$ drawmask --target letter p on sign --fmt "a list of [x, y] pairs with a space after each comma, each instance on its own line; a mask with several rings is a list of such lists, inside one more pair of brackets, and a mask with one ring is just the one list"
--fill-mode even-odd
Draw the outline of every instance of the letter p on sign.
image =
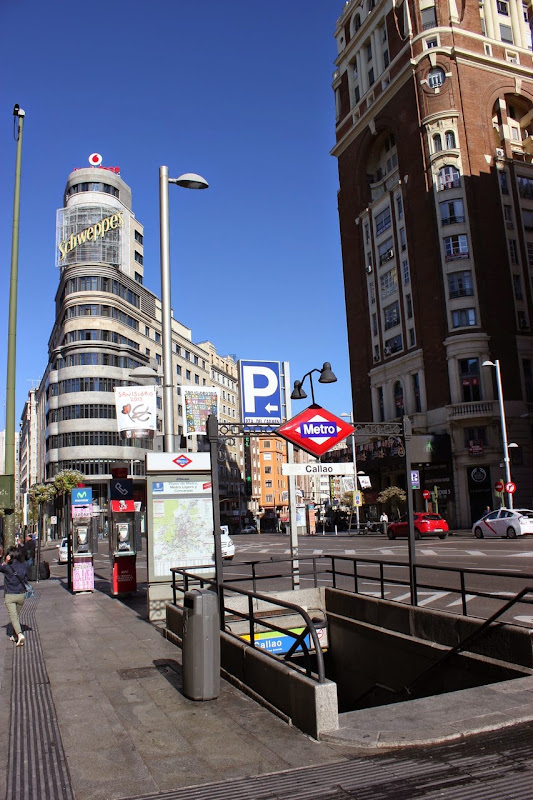
[[240, 361], [241, 389], [241, 405], [243, 413], [243, 423], [268, 424], [281, 422], [281, 407], [280, 366], [278, 362]]

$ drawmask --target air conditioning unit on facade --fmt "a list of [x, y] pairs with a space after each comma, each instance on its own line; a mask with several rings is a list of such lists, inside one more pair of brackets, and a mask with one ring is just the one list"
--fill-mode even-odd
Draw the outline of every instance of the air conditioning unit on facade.
[[373, 358], [374, 362], [378, 362], [380, 360], [380, 356], [376, 354]]
[[373, 268], [371, 264], [368, 264], [366, 267], [366, 272], [367, 274], [371, 274]]
[[498, 158], [504, 158], [505, 154], [504, 149], [500, 148], [496, 148], [496, 152], [495, 150], [496, 156]]
[[393, 352], [392, 351], [390, 346], [385, 346], [384, 349], [384, 353], [385, 355], [389, 355]]

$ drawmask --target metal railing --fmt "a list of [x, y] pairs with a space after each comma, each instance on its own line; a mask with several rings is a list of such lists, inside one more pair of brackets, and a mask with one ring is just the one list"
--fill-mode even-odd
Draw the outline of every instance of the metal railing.
[[[296, 604], [254, 591], [239, 588], [223, 582], [218, 584], [222, 597], [221, 607], [224, 611], [224, 619], [221, 619], [221, 629], [240, 642], [260, 650], [267, 656], [278, 661], [283, 661], [290, 667], [321, 683], [326, 682], [324, 660], [315, 624], [305, 609]], [[183, 595], [193, 586], [208, 587], [217, 592], [217, 582], [215, 578], [199, 575], [197, 570], [213, 569], [211, 564], [193, 568], [194, 572], [186, 568], [171, 568], [173, 600], [174, 605], [180, 606], [178, 595]], [[253, 607], [254, 601], [260, 601], [280, 609], [288, 611], [301, 617], [303, 622], [302, 630], [298, 632], [271, 623]], [[257, 628], [266, 629], [293, 639], [293, 643], [286, 653], [276, 654], [257, 646], [256, 639], [258, 632]], [[226, 613], [248, 623], [249, 642], [226, 627]], [[226, 604], [224, 600], [225, 590], [229, 590], [232, 596], [239, 595], [247, 598], [247, 612], [238, 610]], [[291, 661], [301, 647], [303, 667]], [[316, 660], [316, 672], [313, 671], [313, 655]], [[312, 645], [311, 649], [306, 642], [308, 636]]]

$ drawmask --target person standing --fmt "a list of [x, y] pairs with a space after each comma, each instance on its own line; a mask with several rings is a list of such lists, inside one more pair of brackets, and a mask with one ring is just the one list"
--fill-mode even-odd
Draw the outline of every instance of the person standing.
[[384, 533], [386, 533], [386, 531], [388, 523], [388, 516], [385, 511], [383, 511], [380, 517], [380, 523], [382, 524], [383, 532]]
[[19, 617], [25, 598], [27, 574], [29, 565], [24, 559], [23, 555], [17, 547], [9, 547], [4, 560], [0, 566], [0, 570], [4, 575], [4, 587], [5, 603], [14, 633], [9, 637], [19, 646], [24, 645], [25, 638], [22, 632]]

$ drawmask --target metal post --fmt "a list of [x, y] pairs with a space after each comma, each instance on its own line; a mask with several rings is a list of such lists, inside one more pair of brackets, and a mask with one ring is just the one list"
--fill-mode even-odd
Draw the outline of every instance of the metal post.
[[[292, 587], [294, 591], [300, 588], [300, 579], [298, 555], [299, 555], [297, 524], [296, 491], [294, 475], [288, 475], [288, 481], [289, 503], [289, 520], [292, 573]], [[290, 366], [289, 362], [283, 362], [282, 367], [284, 384], [283, 389], [284, 393], [285, 415], [287, 420], [291, 418], [292, 414], [290, 393], [289, 389], [290, 385]], [[294, 463], [294, 446], [289, 442], [287, 442], [287, 459], [289, 464]]]
[[161, 298], [162, 312], [162, 346], [163, 380], [162, 394], [163, 406], [164, 434], [163, 439], [165, 452], [174, 452], [174, 415], [172, 361], [171, 299], [170, 258], [168, 175], [168, 166], [160, 166], [159, 171], [160, 227]]
[[220, 535], [220, 503], [218, 473], [218, 420], [216, 415], [210, 414], [207, 420], [207, 434], [209, 439], [211, 463], [211, 470], [213, 513], [214, 545], [215, 553], [215, 576], [219, 605], [221, 630], [224, 630], [224, 611], [223, 576], [223, 564]]
[[[5, 435], [5, 475], [11, 480], [11, 495], [15, 505], [15, 417], [16, 357], [17, 298], [18, 282], [19, 221], [20, 211], [21, 163], [22, 154], [23, 126], [25, 112], [16, 104], [13, 113], [16, 119], [16, 138], [17, 142], [14, 193], [12, 235], [11, 264], [9, 305], [7, 351], [6, 410]], [[15, 544], [15, 518], [14, 513], [8, 514], [4, 517], [4, 549]]]
[[[503, 444], [504, 463], [506, 484], [511, 483], [510, 462], [505, 413], [500, 366], [499, 360], [495, 360], [494, 365], [496, 369], [497, 386], [499, 406], [501, 422], [501, 428]], [[507, 497], [508, 509], [513, 509], [513, 498], [512, 493], [506, 491]]]
[[411, 483], [411, 458], [410, 454], [412, 433], [412, 426], [409, 417], [403, 416], [403, 432], [405, 455], [406, 488], [408, 505], [408, 520], [409, 524], [408, 535], [408, 548], [409, 568], [410, 584], [411, 604], [417, 606], [417, 596], [416, 579], [415, 560], [416, 556], [414, 522], [414, 510]]

